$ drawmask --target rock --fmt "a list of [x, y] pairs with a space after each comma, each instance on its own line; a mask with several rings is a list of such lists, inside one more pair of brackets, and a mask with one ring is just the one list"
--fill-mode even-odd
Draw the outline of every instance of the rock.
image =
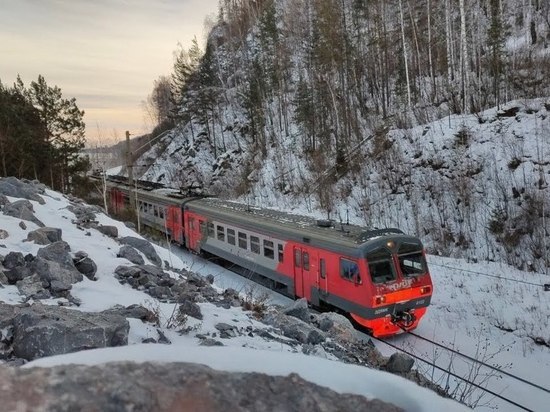
[[202, 320], [203, 318], [200, 308], [197, 304], [193, 302], [188, 300], [184, 300], [180, 305], [178, 309], [180, 314], [184, 314], [192, 317], [199, 320]]
[[21, 280], [17, 281], [16, 285], [18, 289], [18, 291], [28, 299], [46, 299], [51, 297], [49, 291], [45, 289], [44, 285], [42, 280], [38, 274], [33, 274], [32, 276], [28, 276]]
[[26, 230], [27, 228], [26, 223], [25, 225], [24, 221], [20, 221], [19, 223], [19, 227], [23, 230]]
[[62, 241], [62, 230], [58, 228], [44, 227], [33, 231], [29, 232], [27, 236], [27, 241], [33, 241], [37, 244], [42, 245], [48, 245], [54, 242]]
[[9, 283], [8, 279], [4, 272], [5, 271], [0, 270], [0, 285], [8, 285]]
[[123, 223], [125, 224], [124, 225], [128, 228], [134, 230], [136, 229], [136, 225], [132, 222], [127, 221]]
[[408, 355], [401, 353], [397, 353], [392, 354], [388, 361], [385, 367], [387, 371], [391, 373], [404, 374], [408, 373], [412, 368], [414, 364], [414, 359]]
[[120, 249], [117, 255], [117, 257], [124, 258], [128, 260], [132, 263], [139, 265], [144, 265], [145, 262], [143, 258], [139, 253], [137, 250], [130, 246], [126, 245], [125, 245], [120, 248]]
[[0, 397], [5, 411], [147, 411], [166, 412], [180, 410], [203, 412], [213, 412], [322, 411], [326, 412], [349, 411], [397, 412], [402, 410], [379, 400], [369, 400], [362, 396], [346, 393], [338, 393], [324, 386], [319, 386], [305, 380], [295, 373], [285, 376], [274, 376], [258, 373], [245, 373], [218, 371], [203, 365], [188, 363], [142, 363], [118, 362], [95, 366], [73, 365], [62, 365], [49, 368], [0, 368]]
[[199, 345], [200, 346], [205, 346], [209, 347], [216, 346], [226, 346], [221, 342], [211, 338], [207, 338], [202, 340], [201, 341]]
[[29, 266], [33, 272], [38, 274], [44, 285], [49, 288], [54, 296], [62, 296], [64, 292], [70, 290], [73, 284], [83, 280], [83, 275], [74, 268], [67, 268], [54, 261], [50, 261], [40, 257], [37, 257]]
[[77, 252], [73, 261], [76, 268], [79, 272], [91, 280], [95, 280], [95, 275], [97, 271], [97, 266], [91, 258], [87, 256], [85, 252]]
[[208, 274], [206, 277], [206, 280], [211, 284], [213, 284], [215, 280], [214, 276], [212, 274]]
[[5, 239], [9, 237], [9, 233], [5, 230], [4, 229], [0, 229], [0, 239]]
[[71, 204], [66, 208], [70, 211], [75, 214], [76, 220], [76, 224], [87, 228], [90, 227], [92, 222], [95, 222], [96, 217], [95, 212], [99, 209], [94, 207], [80, 204]]
[[215, 325], [215, 327], [219, 332], [220, 330], [220, 338], [227, 339], [229, 338], [238, 336], [237, 329], [237, 327], [226, 323], [219, 323]]
[[114, 314], [119, 315], [125, 318], [130, 318], [139, 319], [146, 322], [156, 323], [159, 320], [156, 314], [150, 310], [138, 304], [135, 304], [125, 307], [118, 305], [100, 313], [110, 314]]
[[321, 330], [328, 333], [332, 338], [348, 342], [356, 342], [357, 338], [355, 329], [349, 320], [342, 315], [332, 312], [327, 312], [319, 314], [315, 317], [315, 321], [319, 328]]
[[0, 209], [4, 206], [11, 203], [10, 202], [9, 199], [4, 195], [2, 194], [0, 194]]
[[117, 238], [118, 236], [118, 229], [116, 226], [104, 225], [99, 225], [96, 229], [106, 236], [113, 238]]
[[43, 186], [38, 185], [34, 184], [30, 184], [22, 181], [14, 177], [9, 177], [5, 178], [0, 178], [0, 194], [7, 196], [36, 201], [41, 204], [45, 204], [44, 199], [38, 193], [44, 193]]
[[281, 329], [282, 334], [287, 337], [295, 340], [303, 344], [312, 344], [314, 345], [325, 341], [326, 339], [325, 334], [313, 326], [297, 318], [290, 316], [288, 316], [275, 310], [272, 310], [267, 312], [263, 319], [266, 324], [274, 326]]
[[9, 270], [14, 268], [17, 267], [24, 266], [25, 264], [25, 260], [24, 255], [20, 252], [9, 252], [4, 258], [2, 263], [5, 269]]
[[10, 284], [14, 284], [18, 281], [22, 279], [30, 274], [30, 272], [25, 266], [26, 263], [23, 254], [19, 252], [9, 252], [5, 257], [3, 261], [3, 266], [5, 270], [5, 274]]
[[287, 315], [295, 317], [305, 322], [310, 322], [310, 312], [308, 308], [308, 304], [306, 298], [301, 298], [291, 303], [290, 305], [283, 309], [283, 313]]
[[161, 259], [156, 252], [153, 246], [146, 240], [133, 237], [124, 237], [118, 240], [121, 242], [119, 243], [131, 246], [143, 253], [147, 258], [157, 266], [161, 267], [162, 263]]
[[56, 262], [62, 266], [69, 269], [76, 269], [72, 258], [70, 254], [70, 248], [69, 244], [63, 241], [58, 241], [38, 250], [37, 256], [46, 260]]
[[33, 207], [29, 200], [19, 200], [4, 206], [3, 211], [3, 215], [10, 216], [19, 219], [32, 222], [41, 227], [45, 226], [40, 220], [35, 217]]
[[[25, 307], [15, 307], [12, 313], [5, 309], [6, 304], [0, 304], [0, 324], [8, 322], [13, 326], [13, 352], [16, 357], [30, 360], [42, 357], [79, 351], [87, 349], [127, 345], [129, 324], [125, 318], [119, 315], [100, 313], [89, 313], [72, 310], [61, 307], [36, 304]], [[5, 319], [5, 313], [11, 316], [11, 321]]]

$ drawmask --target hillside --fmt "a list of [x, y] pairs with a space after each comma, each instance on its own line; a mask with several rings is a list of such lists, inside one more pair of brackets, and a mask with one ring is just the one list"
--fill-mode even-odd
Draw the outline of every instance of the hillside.
[[178, 103], [177, 126], [136, 162], [141, 179], [161, 182], [173, 187], [200, 185], [213, 194], [257, 204], [296, 209], [311, 214], [365, 224], [372, 227], [397, 226], [422, 238], [432, 253], [481, 260], [503, 261], [522, 269], [543, 272], [550, 266], [549, 223], [550, 124], [548, 99], [542, 97], [550, 95], [549, 13], [547, 4], [514, 1], [484, 2], [375, 2], [369, 6], [363, 1], [298, 2], [290, 0], [222, 3], [219, 22], [210, 33], [204, 56], [182, 82], [176, 64], [174, 98]]
[[[219, 286], [230, 279], [220, 267], [203, 268], [208, 262], [181, 251], [154, 246], [123, 224], [107, 217], [98, 209], [39, 185], [1, 178], [0, 252], [0, 392], [5, 410], [14, 410], [6, 405], [32, 410], [88, 409], [91, 404], [141, 410], [171, 410], [170, 405], [186, 405], [193, 410], [298, 410], [312, 409], [335, 410], [348, 409], [394, 411], [393, 404], [411, 411], [441, 410], [462, 411], [464, 407], [398, 376], [375, 369], [382, 368], [434, 388], [428, 381], [402, 369], [394, 359], [385, 358], [369, 344], [361, 341], [346, 319], [336, 314], [313, 314], [300, 301], [283, 309], [268, 302], [258, 288], [244, 289], [236, 283], [231, 284], [241, 291]], [[288, 300], [274, 294], [269, 297], [275, 302], [288, 304]], [[322, 331], [315, 323], [323, 319], [325, 326]], [[216, 277], [208, 273], [213, 268]]]

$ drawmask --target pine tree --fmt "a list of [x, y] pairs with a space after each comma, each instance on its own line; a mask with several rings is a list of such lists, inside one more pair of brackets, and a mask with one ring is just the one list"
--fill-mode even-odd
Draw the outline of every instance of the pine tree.
[[79, 160], [80, 152], [85, 146], [85, 124], [83, 120], [84, 112], [78, 108], [75, 98], [67, 99], [63, 98], [61, 89], [57, 86], [52, 87], [48, 86], [43, 76], [39, 75], [38, 80], [31, 82], [28, 92], [32, 103], [36, 107], [48, 133], [49, 149], [50, 180], [52, 187], [67, 191], [71, 190], [71, 176], [75, 173], [82, 171], [85, 164]]

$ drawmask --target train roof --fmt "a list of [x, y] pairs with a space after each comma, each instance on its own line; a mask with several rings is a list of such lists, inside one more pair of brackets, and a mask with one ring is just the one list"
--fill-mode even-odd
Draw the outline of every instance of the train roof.
[[361, 255], [384, 245], [390, 238], [399, 242], [404, 242], [416, 244], [422, 249], [422, 244], [418, 238], [404, 234], [401, 230], [394, 228], [374, 229], [328, 220], [318, 220], [310, 217], [273, 210], [215, 198], [203, 198], [185, 202], [185, 207], [193, 211], [201, 212], [225, 222], [243, 226], [250, 229], [258, 229], [270, 234], [283, 236], [299, 242], [326, 247], [328, 249], [341, 251], [346, 248], [348, 254], [354, 256]]

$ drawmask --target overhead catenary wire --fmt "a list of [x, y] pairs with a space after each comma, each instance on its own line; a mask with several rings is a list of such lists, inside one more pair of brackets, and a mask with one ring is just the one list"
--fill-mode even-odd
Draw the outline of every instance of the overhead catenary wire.
[[430, 262], [430, 266], [436, 266], [449, 269], [454, 270], [458, 272], [462, 272], [473, 275], [479, 275], [513, 282], [520, 283], [532, 286], [542, 287], [546, 289], [548, 286], [548, 284], [543, 284], [532, 282], [516, 279], [501, 276], [492, 274], [489, 274], [473, 270], [459, 268], [447, 265]]

